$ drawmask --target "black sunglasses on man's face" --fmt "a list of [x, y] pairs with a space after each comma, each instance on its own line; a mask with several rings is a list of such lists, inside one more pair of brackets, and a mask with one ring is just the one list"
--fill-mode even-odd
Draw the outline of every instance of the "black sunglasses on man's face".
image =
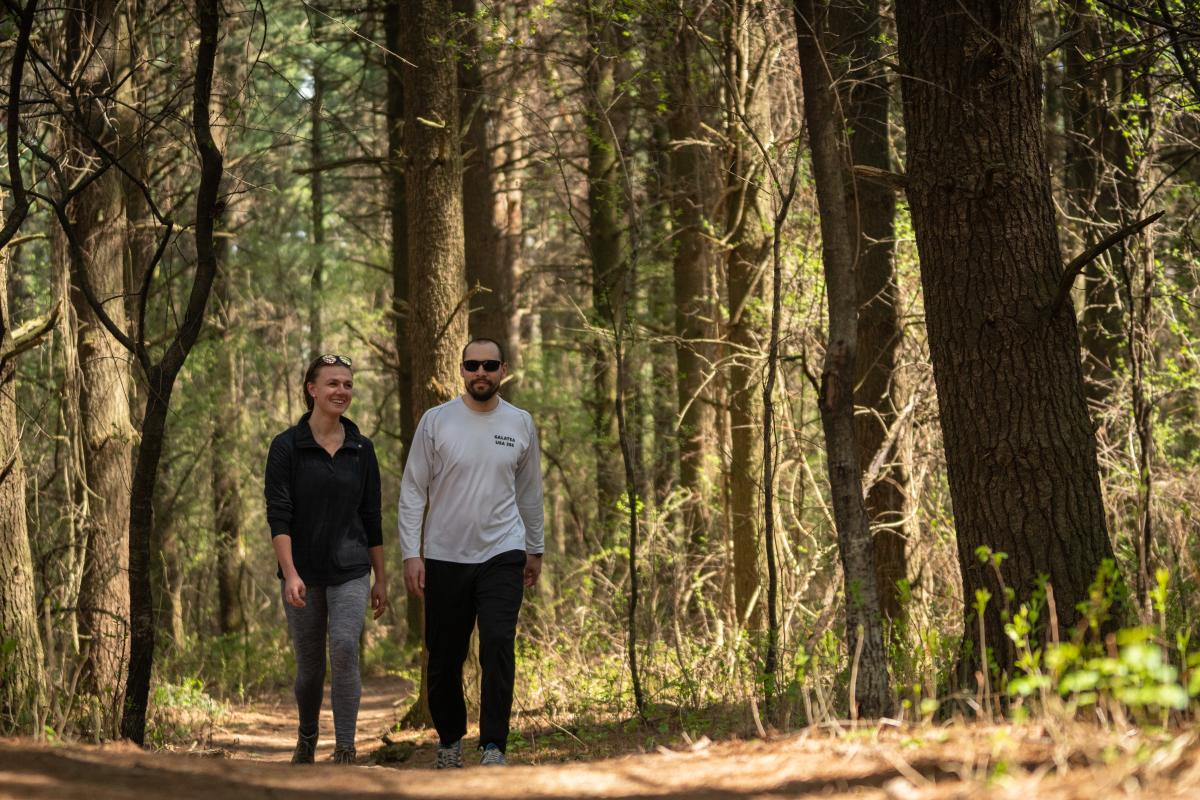
[[475, 372], [481, 367], [487, 372], [495, 372], [500, 369], [502, 362], [499, 360], [464, 360], [461, 367], [468, 372]]

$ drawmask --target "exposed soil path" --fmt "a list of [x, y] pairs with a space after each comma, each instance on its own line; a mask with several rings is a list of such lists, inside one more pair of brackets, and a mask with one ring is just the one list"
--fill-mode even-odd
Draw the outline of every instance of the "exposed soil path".
[[[902, 730], [885, 727], [852, 732], [798, 733], [767, 741], [679, 742], [672, 748], [581, 763], [527, 763], [539, 759], [535, 751], [521, 751], [502, 769], [475, 766], [447, 773], [431, 770], [435, 743], [431, 732], [398, 735], [405, 760], [380, 766], [334, 766], [327, 761], [332, 742], [322, 742], [315, 767], [294, 767], [287, 764], [295, 734], [291, 703], [283, 698], [234, 711], [214, 734], [211, 750], [147, 752], [126, 744], [53, 746], [24, 739], [0, 739], [0, 798], [87, 800], [138, 797], [202, 800], [221, 798], [484, 798], [488, 800], [572, 798], [700, 798], [704, 800], [772, 799], [801, 797], [923, 799], [994, 797], [1027, 800], [1034, 798], [1200, 797], [1200, 746], [1196, 730], [1157, 740], [1077, 726], [1052, 732], [1037, 724], [1019, 727], [972, 725]], [[378, 736], [396, 720], [395, 700], [406, 693], [403, 682], [372, 681], [365, 685], [357, 748], [364, 757], [381, 747]], [[321, 730], [333, 730], [327, 711]]]

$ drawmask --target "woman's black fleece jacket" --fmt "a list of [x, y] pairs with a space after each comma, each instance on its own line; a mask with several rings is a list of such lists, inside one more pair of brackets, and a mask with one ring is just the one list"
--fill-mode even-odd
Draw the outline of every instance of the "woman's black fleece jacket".
[[343, 445], [332, 458], [316, 441], [309, 425], [310, 411], [294, 426], [275, 437], [271, 444], [266, 466], [265, 493], [268, 520], [272, 536], [290, 535], [294, 565], [301, 579], [309, 586], [332, 586], [364, 576], [370, 571], [368, 548], [382, 545], [380, 475], [373, 445], [349, 419], [341, 418], [345, 434]]

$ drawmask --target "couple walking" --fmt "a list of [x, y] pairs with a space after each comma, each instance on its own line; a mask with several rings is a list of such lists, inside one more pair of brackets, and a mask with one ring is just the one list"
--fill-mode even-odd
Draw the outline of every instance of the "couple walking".
[[[398, 518], [405, 587], [410, 594], [424, 598], [429, 707], [439, 738], [437, 768], [462, 767], [467, 718], [461, 675], [473, 630], [478, 626], [481, 681], [479, 745], [482, 765], [504, 765], [514, 685], [514, 638], [524, 588], [537, 584], [544, 550], [540, 452], [531, 415], [504, 401], [497, 393], [507, 369], [501, 344], [479, 337], [465, 346], [460, 367], [465, 393], [426, 412], [417, 426], [404, 468]], [[356, 720], [361, 689], [357, 649], [368, 600], [376, 619], [386, 610], [388, 596], [381, 528], [379, 469], [372, 444], [345, 415], [353, 394], [352, 361], [341, 355], [321, 355], [309, 365], [303, 385], [308, 413], [271, 442], [265, 485], [267, 513], [297, 669], [295, 690], [300, 722], [293, 763], [314, 762], [328, 642], [335, 735], [334, 763], [353, 763]]]

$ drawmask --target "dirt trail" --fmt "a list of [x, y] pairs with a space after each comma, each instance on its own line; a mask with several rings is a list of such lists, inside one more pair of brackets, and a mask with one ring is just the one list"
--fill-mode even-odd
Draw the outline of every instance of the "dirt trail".
[[[433, 771], [434, 738], [430, 731], [402, 736], [411, 753], [403, 762], [377, 766], [336, 767], [327, 761], [332, 742], [323, 740], [315, 767], [293, 767], [287, 763], [295, 736], [291, 702], [283, 698], [234, 711], [213, 737], [211, 751], [146, 752], [127, 744], [51, 746], [22, 739], [0, 739], [0, 798], [87, 800], [140, 797], [198, 800], [257, 798], [470, 798], [540, 800], [575, 798], [694, 798], [720, 800], [814, 797], [916, 800], [987, 797], [1029, 800], [1033, 798], [1200, 797], [1200, 738], [1194, 730], [1175, 737], [1171, 744], [1087, 729], [1051, 734], [1038, 726], [964, 726], [900, 730], [887, 728], [837, 733], [799, 733], [766, 741], [678, 742], [669, 749], [580, 763], [528, 764], [539, 757], [530, 750], [515, 755], [506, 769], [483, 768], [470, 763], [462, 771]], [[393, 703], [407, 688], [399, 681], [373, 681], [365, 685], [357, 748], [364, 757], [381, 746], [376, 736], [390, 727], [397, 715]], [[326, 710], [321, 731], [333, 730]]]

